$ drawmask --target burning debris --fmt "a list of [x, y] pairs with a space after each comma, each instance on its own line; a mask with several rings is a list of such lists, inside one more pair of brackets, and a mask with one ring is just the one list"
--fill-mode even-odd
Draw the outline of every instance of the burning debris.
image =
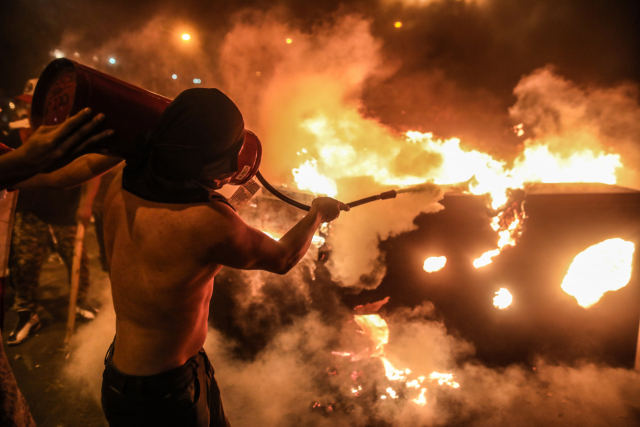
[[[354, 314], [353, 319], [359, 328], [357, 332], [363, 334], [369, 344], [364, 350], [352, 352], [332, 352], [333, 355], [343, 357], [355, 363], [365, 362], [364, 372], [353, 367], [351, 378], [354, 384], [351, 390], [355, 397], [368, 396], [369, 399], [378, 400], [397, 399], [408, 400], [419, 406], [424, 406], [427, 402], [426, 394], [429, 388], [428, 383], [435, 382], [440, 386], [445, 385], [455, 388], [461, 387], [453, 378], [453, 374], [446, 374], [433, 372], [427, 376], [414, 373], [410, 368], [398, 369], [388, 360], [385, 348], [389, 342], [390, 331], [387, 322], [378, 314]], [[363, 306], [356, 307], [356, 313], [371, 311], [377, 311], [390, 300], [386, 297], [385, 300]], [[375, 377], [375, 372], [380, 370], [367, 364], [368, 359], [379, 360], [384, 370], [384, 379]], [[369, 379], [369, 383], [358, 381], [363, 377]], [[373, 376], [374, 382], [370, 382]]]

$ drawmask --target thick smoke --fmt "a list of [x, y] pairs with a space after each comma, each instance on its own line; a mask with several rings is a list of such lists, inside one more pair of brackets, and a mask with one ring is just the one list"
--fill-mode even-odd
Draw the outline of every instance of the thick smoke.
[[[407, 130], [406, 124], [392, 128], [383, 124], [364, 99], [398, 123], [398, 110], [409, 113], [405, 123], [419, 123], [416, 114], [432, 100], [436, 100], [445, 125], [439, 129], [449, 135], [452, 122], [471, 139], [462, 141], [462, 147], [486, 150], [496, 158], [509, 162], [518, 159], [524, 146], [547, 144], [552, 152], [567, 153], [576, 147], [588, 149], [594, 153], [621, 154], [623, 167], [618, 170], [620, 184], [639, 188], [637, 173], [632, 167], [638, 160], [637, 140], [639, 136], [637, 90], [631, 83], [605, 88], [575, 84], [546, 67], [522, 78], [513, 92], [517, 99], [508, 114], [489, 92], [458, 83], [438, 69], [409, 74], [400, 72], [402, 65], [385, 51], [380, 39], [373, 36], [372, 22], [359, 15], [337, 15], [304, 29], [291, 24], [284, 11], [261, 12], [249, 10], [235, 15], [232, 26], [217, 46], [204, 45], [198, 37], [188, 44], [177, 41], [174, 33], [165, 30], [181, 28], [168, 17], [159, 14], [138, 30], [120, 35], [90, 53], [79, 53], [80, 58], [104, 58], [112, 52], [119, 52], [130, 63], [105, 69], [121, 78], [171, 96], [194, 84], [189, 80], [197, 75], [205, 86], [219, 86], [237, 102], [243, 112], [247, 126], [257, 132], [265, 146], [262, 171], [273, 182], [296, 186], [293, 169], [308, 166], [327, 178], [339, 199], [346, 202], [389, 189], [390, 185], [430, 180], [442, 162], [441, 154], [425, 151], [418, 145], [409, 143], [397, 130]], [[332, 245], [335, 255], [330, 264], [334, 276], [346, 286], [375, 287], [384, 273], [376, 246], [378, 240], [412, 228], [411, 220], [419, 213], [437, 211], [439, 194], [404, 195], [395, 200], [355, 209], [335, 223]], [[80, 40], [70, 32], [63, 43], [66, 52], [74, 51]], [[525, 136], [519, 139], [506, 126], [524, 124]], [[490, 145], [479, 133], [495, 136]], [[444, 13], [439, 6], [431, 14]], [[438, 124], [431, 117], [424, 122]], [[468, 116], [470, 124], [461, 125]]]
[[104, 359], [106, 352], [115, 336], [115, 322], [116, 318], [112, 301], [110, 283], [108, 278], [92, 281], [91, 291], [95, 294], [95, 299], [101, 303], [101, 309], [96, 319], [87, 325], [79, 326], [71, 345], [71, 353], [68, 359], [69, 363], [63, 374], [75, 384], [99, 403], [101, 394], [102, 372], [104, 368]]
[[[424, 380], [426, 404], [422, 407], [411, 400], [418, 397], [418, 390], [404, 386], [403, 382], [386, 380], [381, 360], [370, 355], [373, 344], [360, 334], [346, 307], [335, 306], [336, 312], [342, 312], [341, 321], [326, 322], [318, 311], [312, 309], [279, 328], [252, 358], [238, 357], [235, 341], [211, 328], [205, 346], [216, 372], [226, 412], [232, 425], [237, 427], [261, 425], [294, 426], [380, 426], [391, 425], [403, 427], [459, 425], [488, 426], [538, 425], [597, 426], [603, 425], [634, 426], [639, 422], [640, 374], [633, 371], [604, 367], [586, 363], [576, 367], [552, 365], [540, 360], [533, 369], [516, 366], [492, 370], [473, 361], [473, 346], [449, 334], [443, 324], [432, 319], [433, 306], [427, 304], [414, 309], [382, 314], [389, 326], [390, 336], [385, 355], [397, 370], [411, 369], [409, 380], [435, 372], [452, 374], [459, 387], [455, 389], [436, 381]], [[110, 300], [108, 282], [100, 283], [104, 296], [103, 307], [96, 320], [78, 330], [65, 376], [99, 403], [104, 354], [113, 338], [115, 318]], [[243, 309], [264, 309], [263, 279], [256, 276], [247, 287], [254, 296], [259, 306], [243, 301]], [[357, 362], [331, 352], [354, 352], [363, 356]], [[386, 387], [390, 387], [401, 396], [395, 400], [387, 396]], [[286, 287], [287, 277], [272, 276], [266, 280], [279, 281]], [[245, 320], [241, 322], [242, 328], [255, 329], [258, 325]], [[357, 397], [353, 391], [359, 385], [363, 388]], [[238, 311], [250, 318], [251, 313]], [[354, 381], [354, 371], [359, 373]]]
[[[317, 161], [319, 172], [336, 181], [337, 197], [345, 202], [367, 196], [388, 189], [374, 176], [382, 174], [401, 177], [412, 175], [416, 167], [420, 168], [419, 174], [438, 164], [439, 157], [429, 158], [410, 169], [405, 168], [414, 156], [402, 151], [412, 147], [376, 120], [363, 117], [361, 95], [365, 84], [389, 74], [394, 69], [384, 65], [379, 42], [372, 37], [368, 21], [356, 16], [340, 17], [335, 23], [318, 26], [306, 34], [285, 25], [272, 14], [244, 14], [223, 42], [221, 60], [226, 84], [244, 112], [248, 125], [258, 131], [266, 145], [262, 169], [266, 176], [291, 184], [292, 170], [308, 160]], [[333, 253], [330, 265], [336, 278], [348, 286], [376, 286], [384, 273], [376, 248], [378, 240], [412, 228], [412, 219], [421, 211], [438, 211], [441, 207], [436, 204], [441, 195], [435, 187], [432, 192], [402, 197], [394, 201], [361, 207], [343, 215], [333, 228], [331, 241]], [[363, 275], [368, 276], [363, 283], [360, 279]]]
[[[284, 278], [262, 273], [239, 273], [230, 280], [241, 285], [227, 295], [239, 319], [236, 333], [250, 341], [262, 341], [252, 352], [242, 352], [243, 343], [212, 329], [205, 345], [213, 361], [231, 423], [237, 426], [271, 425], [348, 426], [383, 425], [405, 426], [456, 425], [636, 425], [640, 391], [637, 372], [590, 365], [567, 367], [539, 363], [534, 371], [514, 366], [497, 371], [474, 363], [470, 345], [448, 334], [442, 323], [429, 319], [427, 308], [419, 313], [383, 313], [392, 331], [386, 357], [399, 369], [409, 368], [417, 375], [429, 375], [432, 371], [453, 373], [460, 387], [455, 389], [429, 381], [425, 407], [414, 404], [409, 390], [406, 398], [380, 400], [378, 394], [355, 399], [350, 375], [355, 368], [371, 373], [362, 381], [369, 393], [381, 384], [403, 391], [403, 384], [385, 381], [380, 359], [367, 357], [356, 363], [330, 352], [367, 348], [348, 315], [350, 308], [335, 305], [336, 316], [329, 321], [311, 304], [313, 264], [308, 261]], [[235, 24], [218, 45], [175, 45], [171, 35], [163, 31], [171, 20], [163, 16], [155, 17], [140, 29], [115, 37], [91, 52], [78, 51], [80, 60], [91, 66], [95, 55], [100, 61], [118, 51], [128, 58], [103, 71], [171, 97], [193, 85], [192, 78], [201, 78], [203, 87], [217, 86], [229, 94], [243, 110], [247, 125], [258, 133], [266, 147], [262, 171], [270, 180], [294, 186], [292, 170], [313, 159], [319, 172], [335, 180], [338, 199], [349, 201], [392, 188], [373, 173], [386, 170], [392, 178], [426, 174], [441, 163], [438, 156], [420, 157], [397, 130], [419, 122], [421, 102], [404, 100], [404, 93], [420, 99], [415, 87], [441, 90], [445, 113], [460, 114], [450, 105], [466, 105], [476, 122], [491, 122], [494, 134], [505, 117], [495, 117], [501, 104], [490, 94], [458, 83], [443, 71], [423, 72], [417, 85], [409, 74], [396, 73], [401, 65], [384, 54], [380, 41], [372, 35], [371, 21], [356, 15], [342, 16], [301, 30], [276, 13], [248, 12], [235, 16]], [[622, 155], [625, 168], [620, 177], [623, 184], [640, 188], [629, 166], [636, 164], [639, 115], [636, 87], [630, 84], [605, 88], [578, 85], [547, 68], [532, 71], [543, 64], [536, 64], [515, 88], [516, 103], [509, 111], [512, 124], [524, 123], [525, 135], [533, 143], [544, 142], [560, 153], [576, 141], [584, 148]], [[380, 240], [413, 228], [412, 220], [421, 212], [437, 212], [440, 193], [434, 186], [433, 191], [400, 195], [394, 200], [376, 202], [343, 214], [332, 226], [331, 276], [345, 285], [375, 287], [385, 272], [377, 247]], [[79, 331], [68, 374], [98, 399], [103, 355], [113, 336], [115, 315], [107, 302], [97, 320]], [[295, 315], [284, 316], [273, 301], [283, 289], [291, 292], [282, 306], [295, 308]], [[504, 160], [515, 160], [522, 146], [499, 144]], [[68, 33], [62, 48], [71, 58], [81, 39]], [[376, 119], [393, 105], [393, 120]], [[373, 112], [363, 97], [382, 108]], [[388, 88], [388, 92], [370, 91], [375, 87]], [[405, 109], [411, 119], [402, 124]], [[380, 122], [399, 124], [392, 128]], [[487, 143], [480, 137], [471, 142]]]
[[[472, 351], [470, 345], [451, 337], [440, 323], [416, 318], [406, 313], [386, 316], [390, 327], [390, 342], [385, 353], [396, 369], [410, 368], [413, 376], [428, 375], [433, 372], [452, 373], [461, 387], [454, 389], [433, 381], [427, 382], [426, 405], [421, 407], [410, 400], [418, 396], [415, 390], [403, 387], [401, 382], [385, 380], [381, 361], [376, 358], [355, 362], [330, 352], [351, 350], [357, 347], [358, 337], [352, 322], [337, 327], [325, 325], [314, 313], [286, 328], [251, 362], [229, 359], [225, 343], [215, 331], [211, 331], [206, 347], [218, 371], [217, 376], [232, 424], [240, 426], [263, 425], [356, 426], [377, 425], [414, 426], [465, 425], [483, 426], [542, 425], [613, 425], [628, 426], [637, 425], [637, 403], [640, 398], [639, 375], [634, 372], [585, 364], [579, 367], [552, 366], [540, 361], [535, 371], [515, 366], [499, 370], [490, 369], [465, 360]], [[406, 395], [398, 400], [381, 399], [371, 392], [374, 388], [383, 396], [387, 386]], [[354, 397], [353, 388], [363, 385], [360, 397]], [[359, 371], [361, 376], [357, 383], [352, 379], [353, 371]]]
[[[71, 30], [65, 31], [59, 50], [68, 58], [94, 68], [151, 91], [172, 98], [189, 87], [198, 87], [192, 80], [199, 79], [203, 87], [220, 87], [221, 83], [212, 62], [214, 57], [212, 53], [195, 34], [187, 44], [178, 35], [183, 31], [188, 31], [188, 27], [163, 14], [155, 16], [139, 28], [125, 31], [105, 41], [91, 50], [86, 50], [83, 36]], [[114, 64], [109, 63], [110, 59], [116, 60]], [[171, 78], [175, 73], [176, 79]]]
[[[221, 86], [242, 109], [247, 127], [257, 132], [265, 146], [261, 170], [269, 179], [291, 185], [294, 177], [292, 170], [309, 161], [318, 161], [318, 172], [337, 182], [338, 198], [346, 202], [388, 189], [381, 181], [422, 175], [441, 161], [438, 156], [416, 156], [415, 149], [396, 133], [374, 119], [363, 117], [361, 96], [365, 85], [389, 75], [396, 67], [384, 63], [380, 43], [371, 35], [370, 22], [359, 16], [350, 15], [337, 18], [334, 22], [315, 26], [307, 33], [288, 25], [278, 13], [247, 12], [238, 15], [236, 24], [221, 43], [219, 61], [213, 61], [214, 54], [196, 43], [188, 48], [170, 45], [170, 34], [162, 32], [168, 18], [157, 16], [135, 33], [124, 34], [106, 43], [90, 55], [103, 59], [108, 52], [120, 52], [136, 61], [137, 67], [129, 65], [119, 73], [117, 68], [107, 70], [128, 81], [171, 95], [184, 83], [175, 83], [168, 77], [174, 72], [181, 80], [183, 75], [199, 75], [205, 86]], [[419, 212], [440, 210], [436, 202], [442, 196], [436, 189], [430, 192], [403, 196], [399, 199], [372, 207], [364, 207], [344, 215], [333, 234], [334, 275], [347, 286], [376, 286], [384, 273], [376, 249], [378, 240], [412, 228], [412, 220]], [[77, 37], [69, 33], [64, 44], [66, 51], [74, 51]], [[215, 62], [223, 64], [216, 74], [207, 72], [206, 65]], [[141, 73], [144, 62], [152, 65], [152, 69]], [[368, 277], [362, 284], [360, 278], [364, 275]]]
[[509, 113], [513, 120], [524, 125], [524, 145], [547, 145], [551, 151], [560, 153], [567, 157], [576, 152], [588, 150], [596, 154], [617, 154], [621, 156], [622, 168], [617, 170], [618, 184], [640, 190], [640, 178], [637, 167], [640, 157], [640, 106], [638, 102], [638, 86], [629, 82], [612, 87], [600, 87], [593, 85], [578, 85], [556, 73], [550, 66], [535, 71], [521, 80], [513, 91], [518, 101], [510, 108]]

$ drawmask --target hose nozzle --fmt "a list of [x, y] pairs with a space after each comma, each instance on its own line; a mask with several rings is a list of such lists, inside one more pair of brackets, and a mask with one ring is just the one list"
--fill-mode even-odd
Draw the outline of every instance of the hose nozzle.
[[389, 190], [378, 195], [372, 196], [352, 202], [346, 204], [352, 208], [358, 206], [378, 200], [382, 200], [395, 198], [398, 193], [394, 190]]

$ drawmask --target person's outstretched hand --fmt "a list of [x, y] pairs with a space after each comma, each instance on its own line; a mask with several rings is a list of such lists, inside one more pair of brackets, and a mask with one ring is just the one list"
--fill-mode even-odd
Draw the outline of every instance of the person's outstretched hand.
[[107, 139], [113, 135], [114, 130], [106, 130], [99, 132], [99, 128], [105, 117], [102, 113], [91, 119], [91, 110], [87, 107], [58, 126], [40, 126], [33, 134], [17, 151], [21, 151], [24, 162], [31, 169], [40, 172], [50, 172], [60, 168], [80, 156], [103, 149]]
[[322, 222], [329, 222], [335, 220], [340, 215], [340, 211], [349, 211], [351, 207], [339, 201], [332, 198], [326, 197], [321, 197], [313, 200], [311, 207], [312, 212], [314, 210], [318, 213], [320, 217]]

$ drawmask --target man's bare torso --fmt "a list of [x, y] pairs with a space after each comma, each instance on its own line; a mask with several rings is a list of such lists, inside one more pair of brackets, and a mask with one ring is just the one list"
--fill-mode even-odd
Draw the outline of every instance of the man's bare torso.
[[209, 303], [212, 293], [214, 276], [222, 267], [211, 262], [211, 235], [204, 226], [222, 216], [215, 209], [230, 209], [219, 203], [182, 205], [157, 203], [143, 200], [121, 189], [121, 172], [114, 180], [105, 198], [104, 213], [105, 244], [109, 263], [114, 305], [117, 317], [115, 350], [113, 361], [118, 370], [131, 375], [153, 375], [182, 365], [201, 348], [206, 338]]
[[122, 172], [111, 183], [104, 202], [104, 235], [116, 317], [116, 339], [113, 360], [116, 367], [126, 374], [143, 376], [157, 374], [182, 365], [200, 349], [206, 339], [209, 302], [213, 291], [213, 279], [222, 265], [239, 269], [257, 269], [283, 275], [296, 265], [308, 250], [314, 233], [320, 224], [337, 218], [341, 210], [349, 210], [348, 206], [329, 198], [315, 198], [309, 212], [278, 241], [249, 226], [226, 204], [219, 202], [188, 204], [169, 204], [146, 201], [122, 189]]

